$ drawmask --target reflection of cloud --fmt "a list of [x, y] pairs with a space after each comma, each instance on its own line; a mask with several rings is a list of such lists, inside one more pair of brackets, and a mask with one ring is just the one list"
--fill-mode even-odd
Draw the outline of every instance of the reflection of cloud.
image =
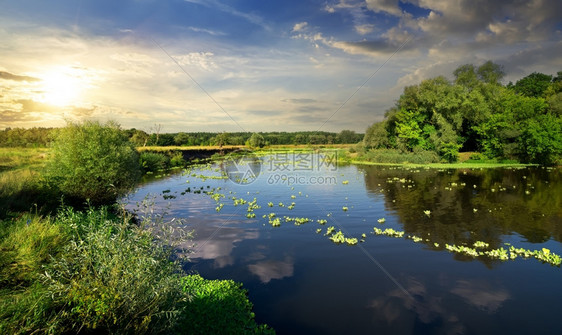
[[510, 294], [505, 289], [488, 287], [490, 286], [485, 283], [471, 282], [463, 280], [459, 280], [456, 287], [451, 290], [451, 292], [467, 300], [468, 303], [491, 314], [497, 311], [501, 307], [502, 303], [510, 298]]
[[248, 265], [249, 270], [254, 274], [258, 276], [263, 283], [267, 283], [273, 279], [280, 279], [286, 277], [290, 277], [293, 275], [294, 267], [294, 262], [290, 257], [286, 257], [284, 261], [279, 261], [269, 260], [263, 261]]
[[193, 240], [194, 246], [194, 253], [190, 255], [190, 258], [194, 259], [198, 258], [214, 260], [213, 266], [216, 268], [222, 268], [226, 266], [234, 264], [234, 259], [231, 254], [234, 248], [236, 243], [248, 239], [256, 239], [259, 237], [259, 233], [254, 231], [249, 231], [247, 232], [242, 229], [227, 227], [203, 227], [195, 227], [196, 235], [196, 239]]
[[459, 318], [453, 313], [449, 311], [443, 306], [441, 297], [435, 296], [427, 292], [427, 288], [420, 281], [410, 278], [406, 286], [407, 290], [412, 296], [408, 296], [398, 289], [388, 292], [386, 296], [382, 296], [372, 300], [368, 307], [375, 310], [375, 318], [381, 319], [389, 324], [399, 324], [407, 329], [409, 327], [413, 330], [423, 323], [427, 327], [438, 327], [443, 330], [443, 333], [457, 334], [461, 334], [465, 333], [465, 328], [463, 324], [459, 322]]

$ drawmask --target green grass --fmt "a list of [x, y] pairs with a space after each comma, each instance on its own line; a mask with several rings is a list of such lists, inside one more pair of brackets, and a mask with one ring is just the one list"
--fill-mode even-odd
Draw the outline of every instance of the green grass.
[[0, 148], [0, 173], [5, 171], [29, 168], [36, 170], [40, 169], [46, 163], [49, 153], [49, 149], [45, 148]]
[[366, 165], [395, 166], [400, 166], [420, 168], [451, 169], [470, 168], [470, 169], [483, 168], [491, 168], [514, 167], [519, 167], [538, 166], [535, 164], [509, 163], [480, 162], [474, 161], [470, 162], [452, 163], [429, 163], [425, 164], [403, 163], [380, 163], [358, 160], [351, 160], [351, 164]]
[[118, 216], [105, 209], [89, 209], [82, 212], [63, 207], [56, 216], [44, 217], [27, 213], [17, 219], [0, 222], [0, 334], [54, 333], [101, 333], [140, 334], [151, 333], [188, 334], [207, 333], [219, 326], [220, 332], [235, 334], [272, 332], [269, 328], [255, 323], [246, 291], [241, 288], [241, 284], [230, 281], [210, 281], [197, 276], [187, 276], [182, 270], [180, 260], [171, 261], [174, 250], [157, 236], [168, 223], [144, 222], [139, 225], [131, 223], [129, 216]]

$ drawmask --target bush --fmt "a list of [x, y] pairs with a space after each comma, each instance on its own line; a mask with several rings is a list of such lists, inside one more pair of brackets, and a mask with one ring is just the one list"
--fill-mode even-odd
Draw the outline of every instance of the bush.
[[111, 122], [104, 124], [92, 121], [88, 121], [81, 124], [68, 123], [66, 127], [59, 130], [52, 146], [52, 158], [47, 165], [45, 174], [51, 185], [58, 188], [66, 195], [73, 199], [83, 201], [89, 199], [92, 204], [103, 204], [112, 202], [132, 188], [140, 176], [139, 162], [138, 155], [133, 145], [119, 128], [118, 124]]
[[[44, 218], [26, 214], [16, 221], [0, 223], [0, 334], [58, 333], [107, 333], [130, 334], [158, 333], [195, 334], [221, 333], [238, 334], [274, 332], [266, 326], [256, 324], [246, 292], [241, 285], [230, 280], [206, 280], [197, 275], [185, 276], [178, 261], [170, 262], [173, 251], [166, 240], [162, 240], [163, 231], [170, 226], [151, 215], [143, 215], [140, 226], [132, 225], [127, 217], [118, 217], [109, 213], [106, 209], [90, 209], [85, 212], [78, 212], [70, 208], [63, 208], [55, 218]], [[167, 231], [177, 236], [177, 228]]]
[[252, 148], [260, 148], [264, 146], [265, 146], [265, 140], [263, 136], [261, 134], [257, 133], [253, 133], [246, 143], [246, 145]]
[[140, 154], [140, 164], [142, 168], [146, 172], [154, 172], [165, 169], [169, 166], [170, 162], [169, 157], [164, 154], [152, 152], [144, 152]]
[[0, 265], [0, 271], [3, 287], [9, 286], [0, 296], [0, 333], [77, 333], [81, 331], [103, 333], [155, 333], [168, 331], [175, 325], [180, 312], [180, 301], [188, 299], [181, 289], [181, 267], [179, 263], [170, 261], [172, 250], [154, 242], [156, 237], [151, 231], [131, 224], [127, 218], [118, 218], [109, 214], [105, 209], [90, 209], [84, 213], [67, 208], [62, 210], [55, 219], [21, 219], [2, 241], [2, 250], [7, 252]]
[[182, 152], [174, 152], [172, 155], [171, 159], [170, 157], [170, 166], [173, 167], [181, 167], [185, 166], [186, 162], [183, 156]]
[[273, 330], [266, 325], [257, 325], [254, 319], [255, 315], [251, 310], [253, 305], [248, 299], [246, 290], [242, 289], [242, 284], [229, 280], [207, 280], [197, 275], [192, 275], [182, 278], [183, 289], [190, 297], [190, 301], [184, 304], [182, 316], [177, 332], [189, 334], [274, 334]]

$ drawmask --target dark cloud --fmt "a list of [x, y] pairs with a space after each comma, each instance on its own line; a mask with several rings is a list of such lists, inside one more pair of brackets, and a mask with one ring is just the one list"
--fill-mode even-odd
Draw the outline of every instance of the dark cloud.
[[8, 72], [2, 71], [0, 71], [0, 79], [17, 81], [21, 81], [32, 82], [39, 81], [40, 79], [28, 76], [22, 76], [13, 74]]

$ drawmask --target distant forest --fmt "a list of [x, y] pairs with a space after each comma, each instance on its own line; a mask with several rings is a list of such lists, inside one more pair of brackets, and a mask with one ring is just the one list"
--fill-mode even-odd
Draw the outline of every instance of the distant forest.
[[[245, 145], [252, 136], [252, 132], [233, 132], [229, 133], [223, 132], [196, 132], [162, 133], [156, 132], [150, 133], [136, 129], [127, 129], [123, 131], [136, 146], [193, 146], [216, 145]], [[258, 132], [263, 138], [263, 145], [321, 144], [351, 144], [361, 142], [364, 135], [351, 130], [343, 130], [339, 133], [312, 131], [290, 132]], [[0, 131], [0, 147], [47, 147], [53, 137], [52, 133], [59, 128], [8, 128]]]
[[419, 84], [406, 87], [394, 106], [386, 110], [384, 121], [375, 123], [367, 129], [364, 140], [365, 150], [389, 149], [405, 153], [421, 154], [430, 153], [438, 155], [441, 160], [452, 162], [457, 161], [460, 151], [481, 153], [485, 158], [496, 159], [511, 159], [523, 162], [545, 164], [560, 164], [562, 153], [562, 70], [555, 76], [535, 72], [513, 83], [502, 85], [501, 81], [504, 76], [503, 67], [489, 61], [478, 67], [471, 64], [461, 66], [453, 72], [454, 78], [453, 82], [442, 76], [424, 80]]

